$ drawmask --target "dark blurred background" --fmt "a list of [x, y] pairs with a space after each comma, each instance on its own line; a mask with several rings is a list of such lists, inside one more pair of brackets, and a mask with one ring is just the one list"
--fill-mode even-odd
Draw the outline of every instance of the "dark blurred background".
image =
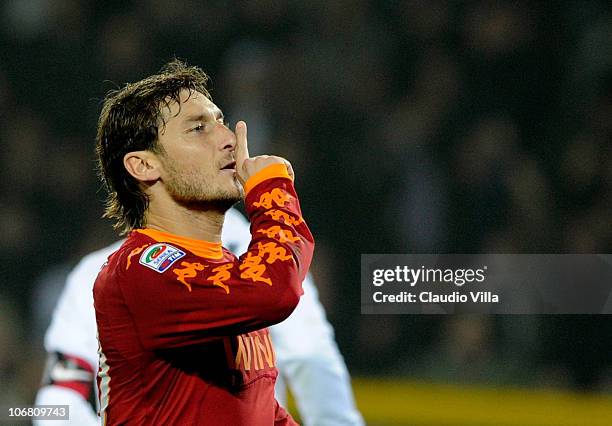
[[248, 121], [251, 153], [274, 153], [292, 160], [304, 212], [318, 241], [313, 273], [352, 376], [403, 377], [427, 382], [552, 388], [582, 392], [612, 393], [612, 321], [606, 316], [366, 316], [360, 314], [359, 275], [360, 253], [611, 253], [612, 243], [612, 7], [609, 1], [373, 1], [177, 0], [99, 1], [89, 0], [7, 0], [0, 2], [0, 201], [0, 404], [31, 403], [40, 378], [43, 361], [42, 336], [66, 273], [81, 256], [116, 239], [109, 222], [100, 219], [104, 195], [95, 176], [93, 146], [101, 99], [108, 90], [151, 74], [175, 56], [202, 67], [212, 76], [212, 96], [234, 125], [239, 118]]

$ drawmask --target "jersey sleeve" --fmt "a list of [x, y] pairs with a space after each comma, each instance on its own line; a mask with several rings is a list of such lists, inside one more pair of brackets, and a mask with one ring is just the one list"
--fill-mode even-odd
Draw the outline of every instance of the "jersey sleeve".
[[[349, 373], [335, 340], [333, 328], [326, 318], [325, 311], [320, 301], [314, 280], [309, 273], [302, 284], [304, 292], [297, 307], [289, 317], [282, 322], [269, 328], [276, 352], [279, 374], [275, 386], [276, 397], [281, 406], [286, 406], [286, 384], [289, 385], [302, 419], [305, 425], [364, 425], [363, 420], [355, 404]], [[222, 242], [235, 253], [241, 253], [247, 250], [250, 239], [249, 223], [236, 209], [231, 209], [226, 216]]]
[[[251, 187], [247, 191], [245, 202], [251, 225], [251, 240], [247, 252], [238, 258], [228, 254], [224, 259], [214, 261], [187, 253], [162, 273], [151, 269], [134, 259], [128, 264], [126, 253], [118, 261], [118, 266], [108, 273], [118, 274], [121, 296], [130, 313], [142, 346], [146, 349], [170, 348], [199, 343], [224, 336], [241, 334], [266, 327], [284, 320], [295, 308], [302, 292], [301, 283], [309, 268], [314, 248], [314, 240], [303, 218], [295, 190], [284, 165], [282, 171], [272, 165], [250, 179]], [[96, 296], [97, 315], [105, 315], [104, 306], [122, 302], [100, 290]]]

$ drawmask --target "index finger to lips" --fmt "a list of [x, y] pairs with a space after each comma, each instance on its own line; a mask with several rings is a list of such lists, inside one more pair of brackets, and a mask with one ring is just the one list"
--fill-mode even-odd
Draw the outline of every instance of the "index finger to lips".
[[235, 133], [236, 135], [236, 146], [235, 151], [236, 161], [237, 165], [241, 167], [245, 160], [249, 158], [248, 146], [247, 135], [247, 124], [243, 121], [239, 121], [236, 125]]

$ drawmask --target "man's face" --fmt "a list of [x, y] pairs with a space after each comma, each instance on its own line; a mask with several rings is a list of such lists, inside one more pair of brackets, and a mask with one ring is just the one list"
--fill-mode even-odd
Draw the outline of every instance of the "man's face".
[[165, 127], [160, 127], [158, 142], [164, 150], [159, 157], [162, 163], [161, 179], [170, 195], [178, 202], [197, 206], [214, 205], [227, 209], [242, 198], [242, 188], [236, 177], [234, 155], [236, 140], [234, 133], [224, 125], [222, 112], [213, 102], [199, 92], [192, 92], [190, 97], [186, 89], [181, 94], [181, 107], [176, 103], [170, 104], [170, 108], [162, 110], [166, 121]]

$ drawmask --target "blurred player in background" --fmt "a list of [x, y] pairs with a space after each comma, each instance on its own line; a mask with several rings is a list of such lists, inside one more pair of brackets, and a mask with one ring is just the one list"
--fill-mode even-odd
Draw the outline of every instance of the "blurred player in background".
[[[305, 424], [320, 425], [363, 424], [362, 420], [354, 405], [347, 371], [333, 338], [333, 332], [317, 299], [316, 290], [309, 276], [304, 282], [305, 293], [297, 309], [290, 318], [272, 329], [272, 336], [277, 352], [277, 362], [293, 393]], [[70, 275], [45, 338], [45, 346], [50, 355], [44, 385], [37, 397], [36, 404], [71, 404], [71, 424], [97, 424], [99, 420], [88, 401], [91, 397], [92, 382], [97, 368], [97, 342], [95, 336], [95, 322], [91, 289], [96, 275], [110, 253], [119, 248], [120, 242], [85, 257]], [[250, 240], [249, 225], [237, 211], [231, 210], [227, 213], [222, 239], [226, 247], [237, 253], [246, 252]], [[282, 403], [286, 394], [282, 380], [277, 383], [277, 392]]]

